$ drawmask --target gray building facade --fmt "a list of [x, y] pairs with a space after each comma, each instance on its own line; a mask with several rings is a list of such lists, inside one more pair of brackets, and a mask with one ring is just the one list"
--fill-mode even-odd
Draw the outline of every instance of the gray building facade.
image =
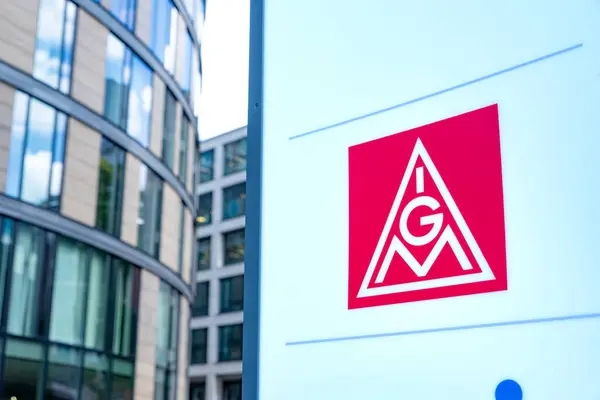
[[202, 142], [199, 166], [199, 184], [196, 191], [198, 210], [196, 221], [196, 244], [197, 250], [196, 295], [192, 309], [190, 341], [191, 355], [189, 372], [191, 400], [241, 400], [241, 395], [244, 255], [246, 157], [246, 128], [243, 127]]

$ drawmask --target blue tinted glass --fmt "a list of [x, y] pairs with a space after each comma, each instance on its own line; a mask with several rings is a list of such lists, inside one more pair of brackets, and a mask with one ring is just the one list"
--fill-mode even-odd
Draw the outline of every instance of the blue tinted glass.
[[192, 62], [192, 40], [190, 34], [186, 30], [186, 33], [183, 45], [182, 66], [182, 75], [180, 84], [186, 96], [190, 97], [191, 84]]
[[64, 19], [66, 3], [65, 0], [40, 0], [39, 10], [36, 47], [34, 57], [34, 61], [33, 76], [45, 83], [58, 89], [62, 55], [62, 46], [64, 34]]
[[61, 73], [59, 90], [66, 94], [70, 92], [74, 42], [76, 17], [77, 13], [77, 7], [69, 1], [66, 8], [63, 48], [63, 57], [61, 65]]
[[198, 54], [193, 48], [192, 63], [192, 80], [191, 97], [190, 99], [192, 103], [194, 115], [199, 116], [200, 102], [201, 86], [202, 82], [201, 72], [199, 66]]
[[178, 175], [181, 181], [186, 185], [187, 179], [188, 151], [188, 145], [189, 121], [185, 115], [182, 115], [181, 118], [180, 135], [179, 154], [179, 166]]
[[168, 0], [153, 0], [152, 19], [152, 24], [153, 28], [151, 34], [151, 48], [160, 61], [164, 63], [165, 57], [165, 48], [167, 44], [169, 36], [168, 36], [170, 21], [169, 14], [170, 12], [169, 7], [170, 5]]
[[26, 125], [29, 101], [29, 96], [16, 91], [13, 109], [11, 132], [11, 136], [9, 144], [9, 157], [5, 187], [5, 194], [14, 197], [18, 197], [20, 192], [20, 186], [22, 171], [22, 166], [25, 138]]
[[96, 227], [108, 233], [118, 236], [120, 232], [122, 209], [125, 156], [125, 151], [103, 136], [101, 141], [97, 199], [96, 210]]
[[34, 204], [47, 206], [52, 158], [53, 141], [56, 113], [53, 108], [33, 98], [30, 103], [29, 112], [29, 122], [27, 128], [25, 151], [23, 162], [23, 167], [21, 191], [21, 199]]
[[135, 15], [135, 0], [111, 0], [110, 5], [110, 10], [113, 15], [126, 26], [132, 31], [134, 27]]
[[9, 158], [6, 181], [5, 194], [36, 205], [56, 210], [59, 209], [62, 184], [67, 124], [67, 117], [50, 106], [17, 91], [13, 111], [13, 116], [9, 146]]
[[176, 116], [177, 102], [173, 94], [168, 90], [165, 97], [165, 103], [163, 127], [163, 136], [162, 159], [172, 170], [174, 165], [176, 125]]
[[153, 74], [151, 69], [142, 61], [134, 55], [132, 65], [131, 87], [129, 95], [129, 109], [127, 127], [128, 134], [133, 137], [146, 147], [149, 145], [150, 131], [150, 115], [152, 103], [152, 84]]
[[167, 38], [166, 42], [164, 64], [165, 68], [172, 74], [176, 73], [175, 72], [175, 60], [177, 52], [176, 45], [177, 47], [178, 25], [178, 21], [179, 15], [177, 10], [171, 1], [168, 1], [168, 5], [167, 14], [169, 21], [166, 32], [165, 33]]
[[174, 73], [176, 46], [178, 12], [171, 0], [153, 0], [152, 25], [151, 47], [158, 58], [169, 72]]
[[35, 78], [65, 93], [69, 93], [70, 87], [71, 69], [73, 52], [76, 13], [77, 7], [69, 1], [61, 0], [40, 0], [36, 46], [34, 57], [33, 74]]
[[62, 186], [62, 182], [64, 159], [64, 154], [67, 124], [67, 117], [61, 113], [57, 113], [56, 125], [56, 129], [54, 134], [53, 155], [51, 170], [49, 201], [49, 206], [54, 209], [58, 209], [61, 190]]
[[131, 59], [131, 51], [120, 41], [112, 35], [108, 35], [107, 44], [106, 75], [105, 110], [105, 117], [117, 125], [123, 127], [125, 120], [125, 103], [127, 99], [128, 86], [131, 73], [128, 61]]

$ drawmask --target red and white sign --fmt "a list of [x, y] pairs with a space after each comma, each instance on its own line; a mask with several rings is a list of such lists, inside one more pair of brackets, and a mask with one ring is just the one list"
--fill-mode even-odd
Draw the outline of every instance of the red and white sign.
[[348, 305], [350, 309], [507, 290], [505, 235], [498, 112], [497, 104], [487, 107], [414, 129], [351, 147], [349, 151], [349, 206], [350, 210], [349, 239], [349, 282]]

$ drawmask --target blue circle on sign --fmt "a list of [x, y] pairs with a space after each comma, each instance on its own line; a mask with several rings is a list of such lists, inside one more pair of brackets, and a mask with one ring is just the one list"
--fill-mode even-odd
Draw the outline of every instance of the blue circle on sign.
[[498, 384], [495, 392], [495, 396], [496, 400], [522, 400], [524, 395], [520, 386], [516, 381], [508, 379], [503, 381]]

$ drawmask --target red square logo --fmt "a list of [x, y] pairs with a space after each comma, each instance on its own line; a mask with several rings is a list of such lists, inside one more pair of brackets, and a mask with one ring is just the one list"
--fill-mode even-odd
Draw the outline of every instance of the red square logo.
[[498, 111], [497, 104], [349, 148], [349, 262], [348, 307], [352, 309], [507, 290], [506, 253]]

